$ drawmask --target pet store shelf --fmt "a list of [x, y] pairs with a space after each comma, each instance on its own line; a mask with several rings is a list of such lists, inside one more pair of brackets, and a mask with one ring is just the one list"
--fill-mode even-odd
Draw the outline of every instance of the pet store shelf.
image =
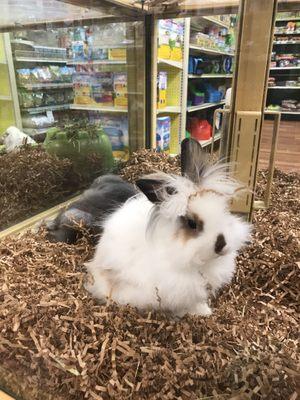
[[12, 100], [11, 96], [1, 95], [0, 96], [0, 101], [12, 101]]
[[291, 41], [276, 40], [278, 41], [273, 41], [273, 44], [278, 45], [289, 45], [300, 44], [300, 41], [299, 40], [295, 41], [297, 40], [294, 41], [290, 40]]
[[15, 61], [20, 62], [40, 63], [59, 63], [66, 64], [70, 61], [66, 59], [47, 58], [43, 58], [25, 57], [18, 56], [14, 58]]
[[78, 61], [68, 62], [68, 65], [122, 65], [126, 64], [126, 60], [90, 60], [88, 61]]
[[19, 86], [28, 90], [51, 89], [62, 88], [71, 88], [73, 87], [73, 83], [47, 83], [43, 84], [39, 83], [37, 84], [26, 84], [21, 86]]
[[230, 79], [232, 78], [232, 74], [205, 74], [199, 75], [189, 74], [188, 77], [190, 79], [219, 79], [223, 78]]
[[[202, 148], [205, 147], [209, 146], [212, 142], [212, 138], [211, 138], [207, 140], [200, 140], [199, 143], [201, 144]], [[218, 141], [219, 139], [220, 141], [221, 136], [220, 132], [219, 134], [216, 134], [214, 138], [214, 142]]]
[[174, 113], [178, 114], [181, 113], [181, 108], [178, 106], [168, 106], [166, 107], [157, 109], [157, 114], [168, 113]]
[[277, 36], [284, 36], [286, 35], [291, 36], [289, 35], [293, 36], [300, 35], [300, 32], [293, 32], [283, 33], [275, 32], [274, 35]]
[[285, 111], [281, 110], [280, 113], [284, 115], [284, 114], [289, 115], [300, 115], [300, 111]]
[[229, 24], [228, 24], [217, 19], [212, 17], [202, 17], [203, 20], [211, 23], [218, 26], [223, 28], [227, 28], [227, 29], [229, 28]]
[[161, 64], [168, 65], [174, 67], [178, 69], [183, 69], [183, 65], [182, 62], [171, 60], [167, 60], [159, 58], [157, 62], [159, 63], [157, 64]]
[[234, 56], [234, 54], [230, 52], [221, 51], [221, 50], [210, 49], [195, 45], [196, 44], [190, 44], [189, 48], [191, 49], [189, 50], [194, 50], [198, 51], [202, 53], [215, 55], [219, 55]]
[[71, 106], [70, 104], [70, 109], [75, 110], [97, 111], [100, 112], [119, 113], [127, 113], [128, 111], [128, 109], [123, 107], [105, 106], [100, 107], [100, 106], [87, 105], [73, 104]]
[[270, 70], [291, 70], [300, 69], [300, 66], [294, 66], [290, 67], [271, 67]]
[[278, 113], [281, 113], [283, 115], [300, 115], [300, 111], [291, 111], [279, 110], [281, 109], [277, 110], [271, 110], [267, 108], [266, 108], [264, 113], [267, 114], [273, 114], [274, 112], [274, 111]]
[[35, 114], [48, 111], [52, 111], [65, 110], [70, 108], [70, 104], [63, 104], [61, 105], [52, 105], [39, 107], [29, 108], [24, 108], [23, 107], [22, 112], [26, 112], [30, 114]]
[[300, 89], [300, 86], [269, 86], [268, 89], [287, 89], [289, 90]]
[[285, 22], [294, 21], [300, 21], [300, 17], [283, 17], [285, 18], [280, 18], [276, 19], [276, 22], [281, 22], [281, 21]]
[[212, 17], [200, 16], [202, 17], [197, 18], [197, 20], [193, 22], [191, 22], [191, 29], [200, 31], [199, 30], [203, 29], [203, 27], [217, 26], [223, 28], [229, 29], [229, 24]]
[[225, 100], [223, 100], [223, 101], [215, 103], [204, 103], [200, 105], [196, 106], [191, 106], [187, 107], [187, 112], [192, 112], [200, 110], [208, 109], [209, 108], [216, 107], [216, 106], [225, 104]]

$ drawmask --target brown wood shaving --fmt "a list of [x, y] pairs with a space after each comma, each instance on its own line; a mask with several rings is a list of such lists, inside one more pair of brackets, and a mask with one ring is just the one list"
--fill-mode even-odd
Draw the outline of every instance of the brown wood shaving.
[[61, 160], [54, 156], [48, 154], [40, 147], [29, 147], [21, 148], [19, 151], [10, 153], [0, 156], [0, 231], [11, 224], [19, 222], [62, 201], [82, 187], [82, 183], [79, 177], [75, 172], [71, 161], [66, 159]]
[[[0, 243], [0, 382], [25, 400], [54, 400], [115, 399], [151, 400], [174, 399], [188, 400], [209, 399], [271, 399], [296, 400], [299, 392], [299, 250], [297, 233], [299, 228], [299, 175], [276, 172], [272, 196], [273, 204], [269, 210], [255, 212], [253, 242], [239, 255], [237, 262], [237, 272], [232, 283], [213, 300], [214, 314], [208, 318], [189, 316], [176, 320], [159, 312], [139, 312], [130, 306], [101, 305], [87, 293], [83, 286], [86, 273], [83, 265], [94, 251], [85, 238], [75, 245], [51, 244], [44, 239], [43, 232], [8, 238]], [[179, 163], [164, 157], [154, 162], [151, 154], [149, 163], [153, 166], [164, 165], [163, 169], [179, 171]], [[145, 171], [138, 170], [136, 158], [128, 163], [122, 173], [131, 181]], [[262, 193], [265, 183], [265, 174], [261, 173], [257, 192]], [[141, 152], [146, 170], [151, 169], [147, 162], [147, 153]]]

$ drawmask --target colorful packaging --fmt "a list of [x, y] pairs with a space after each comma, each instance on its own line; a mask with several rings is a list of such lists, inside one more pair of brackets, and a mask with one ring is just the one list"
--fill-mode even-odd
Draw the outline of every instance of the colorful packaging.
[[170, 116], [165, 116], [163, 117], [159, 117], [157, 118], [156, 139], [156, 145], [157, 151], [168, 151], [170, 147], [171, 126], [171, 120]]
[[125, 61], [126, 59], [126, 48], [110, 48], [112, 49], [108, 49], [108, 59], [110, 60], [114, 60]]
[[127, 160], [129, 156], [129, 145], [128, 124], [128, 120], [127, 116], [110, 116], [97, 113], [90, 113], [90, 121], [94, 123], [100, 124], [105, 132], [109, 138], [111, 143], [113, 152], [113, 156], [118, 159]]
[[97, 72], [92, 82], [92, 97], [95, 103], [101, 106], [113, 106], [114, 102], [113, 89], [113, 74], [110, 72]]
[[171, 59], [175, 61], [181, 61], [183, 58], [183, 52], [182, 52], [184, 37], [183, 33], [184, 31], [184, 19], [168, 19], [166, 20], [159, 20], [158, 25], [158, 57], [164, 59]]
[[24, 85], [32, 83], [31, 80], [31, 70], [29, 69], [17, 69], [16, 71], [17, 75], [17, 79], [20, 85]]
[[73, 76], [74, 99], [74, 104], [93, 104], [92, 93], [92, 92], [90, 84], [90, 76], [85, 74], [77, 74]]
[[85, 60], [85, 50], [84, 41], [79, 41], [72, 42], [72, 50], [73, 60], [76, 61], [81, 61]]
[[157, 80], [157, 108], [162, 108], [166, 107], [167, 103], [167, 72], [163, 71], [159, 71], [158, 73]]
[[118, 107], [127, 107], [128, 105], [128, 97], [127, 78], [127, 74], [125, 73], [114, 73], [114, 82], [113, 86], [114, 92], [114, 105]]

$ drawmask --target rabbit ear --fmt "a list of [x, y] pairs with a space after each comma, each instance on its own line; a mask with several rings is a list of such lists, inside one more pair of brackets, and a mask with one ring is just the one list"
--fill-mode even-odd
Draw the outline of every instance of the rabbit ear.
[[197, 141], [191, 138], [185, 138], [181, 144], [181, 172], [182, 176], [186, 176], [192, 180], [193, 182], [198, 183], [200, 178], [203, 174], [208, 163], [207, 156], [205, 152], [203, 152], [201, 144]]
[[174, 193], [175, 193], [175, 189], [171, 187], [166, 186], [166, 182], [163, 180], [142, 178], [142, 179], [137, 180], [136, 183], [137, 187], [141, 190], [152, 203], [158, 203], [162, 202], [163, 198], [162, 192], [165, 191], [170, 195]]

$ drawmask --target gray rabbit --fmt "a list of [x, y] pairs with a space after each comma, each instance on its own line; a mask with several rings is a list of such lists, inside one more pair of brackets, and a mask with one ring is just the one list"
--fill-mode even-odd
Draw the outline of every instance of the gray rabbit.
[[48, 234], [47, 237], [50, 241], [57, 242], [65, 242], [71, 244], [76, 242], [82, 234], [80, 227], [87, 231], [96, 240], [101, 232], [101, 222], [112, 212], [137, 193], [136, 189], [133, 185], [122, 180], [119, 176], [113, 175], [105, 175], [95, 179], [89, 189], [85, 190], [80, 198], [58, 214], [56, 218], [47, 225]]

